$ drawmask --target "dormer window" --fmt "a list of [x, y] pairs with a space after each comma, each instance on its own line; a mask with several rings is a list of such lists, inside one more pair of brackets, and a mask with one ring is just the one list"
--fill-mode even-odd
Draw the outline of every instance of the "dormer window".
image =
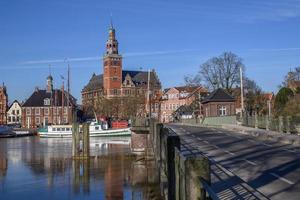
[[50, 100], [51, 99], [48, 98], [44, 99], [44, 104], [45, 106], [49, 106], [50, 104]]

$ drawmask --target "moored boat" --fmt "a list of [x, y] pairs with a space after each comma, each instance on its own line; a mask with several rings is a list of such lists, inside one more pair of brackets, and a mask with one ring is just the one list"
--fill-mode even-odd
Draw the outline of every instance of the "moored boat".
[[[112, 129], [106, 129], [106, 125], [98, 122], [91, 122], [90, 126], [89, 127], [89, 131], [90, 137], [101, 137], [122, 136], [130, 136], [131, 134], [130, 128]], [[72, 137], [72, 125], [51, 125], [39, 129], [37, 134], [41, 137], [50, 138], [68, 138]], [[79, 131], [82, 131], [82, 126], [79, 126]]]

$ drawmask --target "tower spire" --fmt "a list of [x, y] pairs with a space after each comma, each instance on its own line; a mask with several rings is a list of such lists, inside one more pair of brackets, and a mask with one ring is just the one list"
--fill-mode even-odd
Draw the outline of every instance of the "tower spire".
[[113, 25], [112, 14], [111, 12], [110, 14], [110, 29], [114, 29]]

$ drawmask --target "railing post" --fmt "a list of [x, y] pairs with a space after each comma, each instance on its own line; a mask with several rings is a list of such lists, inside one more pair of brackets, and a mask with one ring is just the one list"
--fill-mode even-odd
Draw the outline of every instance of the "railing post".
[[281, 116], [279, 116], [279, 130], [278, 130], [281, 134], [283, 131], [283, 117]]
[[291, 116], [287, 116], [286, 119], [286, 132], [289, 134], [291, 134]]
[[175, 134], [168, 134], [167, 137], [167, 168], [168, 186], [168, 198], [169, 200], [173, 200], [175, 199], [176, 185], [175, 163], [175, 147], [179, 149], [180, 151], [180, 141], [179, 136], [178, 136]]
[[258, 128], [258, 114], [259, 113], [255, 112], [255, 128]]
[[186, 199], [188, 200], [192, 200], [205, 197], [204, 200], [206, 197], [206, 193], [203, 187], [199, 182], [199, 177], [200, 177], [207, 181], [209, 185], [211, 181], [210, 176], [210, 162], [208, 158], [203, 156], [199, 157], [191, 157], [187, 158], [186, 162], [187, 162], [186, 174], [187, 186], [186, 195], [187, 193]]
[[270, 129], [270, 117], [268, 116], [266, 116], [266, 130], [269, 131]]

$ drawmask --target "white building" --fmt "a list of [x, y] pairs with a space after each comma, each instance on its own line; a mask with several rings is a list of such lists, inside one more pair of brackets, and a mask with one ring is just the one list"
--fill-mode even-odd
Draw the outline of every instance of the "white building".
[[21, 119], [22, 109], [20, 104], [16, 99], [10, 106], [7, 112], [7, 124], [21, 124]]

